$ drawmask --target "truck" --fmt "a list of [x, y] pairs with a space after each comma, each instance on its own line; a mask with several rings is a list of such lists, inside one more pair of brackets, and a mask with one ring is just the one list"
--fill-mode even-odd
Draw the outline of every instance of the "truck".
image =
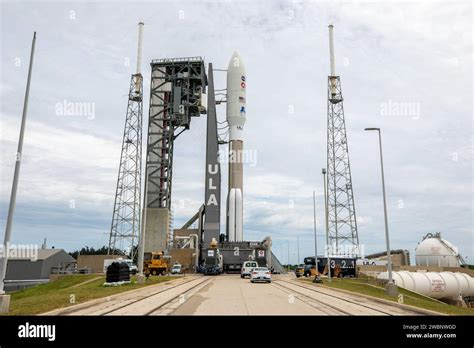
[[164, 252], [144, 252], [144, 260], [143, 271], [145, 276], [156, 275], [164, 275], [168, 273], [169, 266], [168, 263], [168, 259], [164, 257]]
[[296, 266], [295, 270], [295, 274], [297, 278], [298, 278], [304, 275], [304, 264], [299, 264], [301, 265]]

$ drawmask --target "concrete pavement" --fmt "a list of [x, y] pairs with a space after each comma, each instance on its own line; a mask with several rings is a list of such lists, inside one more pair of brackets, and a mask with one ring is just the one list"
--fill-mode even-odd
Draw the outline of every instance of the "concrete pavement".
[[46, 313], [50, 315], [410, 315], [423, 314], [389, 303], [382, 303], [377, 300], [351, 293], [344, 293], [330, 289], [320, 287], [309, 283], [297, 281], [294, 275], [274, 275], [272, 283], [251, 283], [248, 278], [241, 279], [239, 275], [224, 275], [215, 276], [192, 275], [175, 279], [175, 280], [95, 300]]
[[[286, 292], [279, 289], [267, 283], [251, 283], [248, 278], [242, 280], [239, 275], [224, 275], [226, 274], [215, 277], [214, 281], [206, 285], [203, 289], [187, 300], [172, 314], [177, 315], [306, 315], [315, 314], [316, 309], [310, 306]], [[324, 314], [322, 311], [317, 314]]]

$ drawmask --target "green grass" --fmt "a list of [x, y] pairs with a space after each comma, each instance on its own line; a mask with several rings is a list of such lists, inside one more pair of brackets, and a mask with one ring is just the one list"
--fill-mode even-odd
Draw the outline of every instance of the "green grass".
[[[38, 314], [84, 302], [94, 299], [105, 297], [115, 294], [175, 279], [177, 277], [159, 276], [149, 277], [143, 285], [137, 284], [135, 276], [131, 277], [131, 283], [120, 286], [112, 287], [104, 287], [105, 276], [89, 275], [67, 275], [59, 278], [46, 284], [40, 285], [11, 293], [11, 302], [9, 315], [33, 315]], [[71, 303], [72, 296], [74, 296], [75, 303]]]
[[[385, 288], [370, 283], [369, 278], [355, 278], [347, 279], [333, 278], [331, 283], [326, 280], [328, 279], [323, 279], [323, 285], [318, 284], [317, 286], [340, 289], [362, 294], [396, 302], [399, 300], [396, 298], [385, 295]], [[403, 294], [404, 304], [445, 314], [456, 315], [474, 315], [474, 309], [463, 308], [443, 303], [423, 296], [401, 288], [399, 288], [399, 293]], [[313, 278], [309, 277], [301, 280], [311, 282]]]

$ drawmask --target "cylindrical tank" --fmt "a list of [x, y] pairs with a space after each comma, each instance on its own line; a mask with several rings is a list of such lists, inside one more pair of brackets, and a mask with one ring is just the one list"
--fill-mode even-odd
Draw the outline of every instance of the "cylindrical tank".
[[[419, 272], [399, 271], [392, 273], [393, 279], [396, 285], [411, 291], [419, 293], [423, 295], [438, 299], [457, 299], [461, 293], [463, 297], [474, 296], [474, 278], [464, 273], [442, 272]], [[380, 279], [388, 279], [388, 272], [383, 272], [377, 277]]]
[[440, 233], [432, 234], [430, 233], [424, 237], [423, 241], [418, 244], [415, 254], [416, 256], [416, 266], [456, 267], [460, 267], [460, 256], [456, 247], [443, 238], [442, 240]]

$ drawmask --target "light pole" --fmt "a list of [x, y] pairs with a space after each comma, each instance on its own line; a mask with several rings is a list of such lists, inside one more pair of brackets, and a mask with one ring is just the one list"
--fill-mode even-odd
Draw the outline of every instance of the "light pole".
[[142, 285], [145, 281], [145, 276], [143, 272], [144, 260], [144, 254], [145, 240], [146, 236], [145, 233], [146, 229], [147, 209], [147, 205], [148, 197], [147, 193], [148, 187], [147, 189], [148, 173], [148, 166], [146, 166], [145, 169], [144, 197], [144, 203], [142, 208], [141, 231], [141, 235], [139, 240], [138, 257], [138, 261], [137, 259], [138, 266], [137, 283]]
[[320, 283], [322, 282], [320, 278], [318, 265], [318, 261], [317, 236], [316, 217], [316, 207], [315, 196], [315, 192], [313, 189], [313, 209], [314, 225], [314, 229], [315, 249], [315, 278], [313, 279], [313, 283]]
[[313, 189], [313, 208], [314, 226], [314, 233], [315, 251], [315, 256], [316, 270], [318, 269], [318, 265], [317, 250], [317, 236], [316, 217], [316, 209], [315, 196], [315, 192]]
[[380, 128], [365, 128], [365, 131], [377, 131], [379, 138], [380, 159], [381, 169], [382, 184], [383, 194], [384, 212], [385, 228], [385, 232], [387, 255], [387, 260], [388, 276], [389, 280], [386, 286], [386, 294], [390, 296], [398, 296], [398, 287], [394, 284], [392, 276], [392, 266], [390, 250], [388, 223], [385, 186], [383, 162], [382, 147], [381, 132]]
[[4, 289], [4, 283], [6, 275], [11, 234], [13, 219], [16, 201], [17, 192], [20, 170], [21, 160], [23, 156], [22, 152], [27, 113], [32, 72], [36, 39], [36, 32], [34, 32], [31, 49], [29, 66], [26, 89], [24, 101], [22, 118], [19, 137], [13, 181], [10, 199], [4, 239], [4, 253], [0, 271], [0, 312], [9, 312], [10, 296], [5, 294]]
[[326, 169], [324, 168], [323, 167], [322, 171], [324, 182], [324, 189], [325, 209], [325, 220], [326, 240], [327, 264], [328, 272], [328, 281], [330, 282], [332, 281], [331, 276], [330, 254], [329, 239], [328, 218], [328, 214], [327, 193], [327, 186], [326, 173]]
[[299, 265], [300, 255], [300, 249], [299, 240], [299, 236], [297, 236], [297, 265]]
[[283, 244], [284, 243], [280, 244], [280, 256], [281, 262], [283, 265]]

